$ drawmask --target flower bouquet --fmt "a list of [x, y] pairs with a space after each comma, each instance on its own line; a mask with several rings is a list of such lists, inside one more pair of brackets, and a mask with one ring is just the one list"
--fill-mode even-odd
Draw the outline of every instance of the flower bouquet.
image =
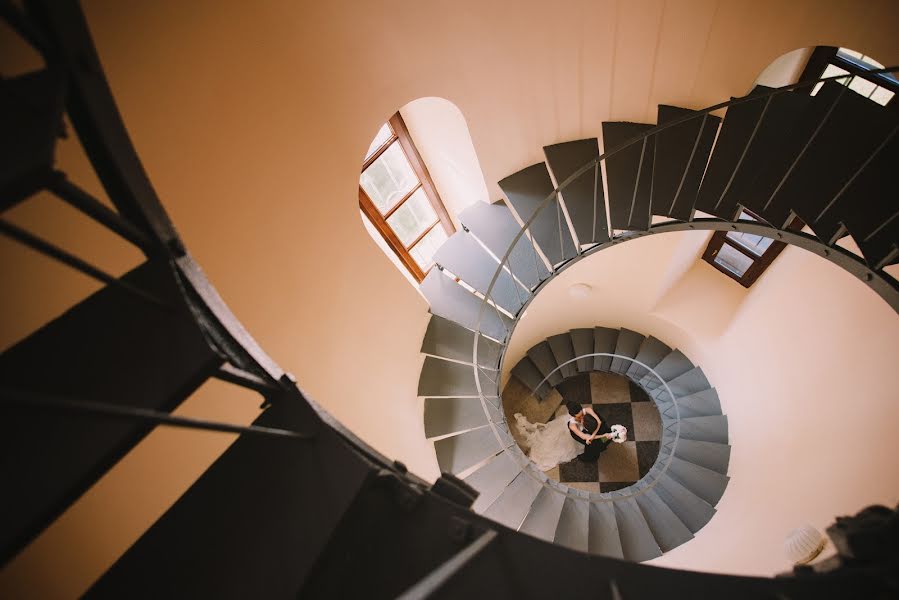
[[612, 431], [609, 435], [609, 439], [614, 442], [619, 443], [624, 443], [627, 439], [627, 428], [619, 424], [610, 426]]

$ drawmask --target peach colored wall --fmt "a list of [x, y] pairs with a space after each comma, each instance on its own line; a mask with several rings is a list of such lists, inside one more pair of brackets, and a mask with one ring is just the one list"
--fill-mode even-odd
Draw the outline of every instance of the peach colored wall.
[[[543, 145], [598, 134], [602, 119], [652, 119], [659, 102], [699, 107], [743, 92], [770, 60], [791, 49], [819, 44], [844, 44], [891, 62], [899, 62], [899, 43], [887, 23], [895, 22], [899, 8], [891, 0], [871, 1], [861, 10], [850, 1], [705, 0], [565, 1], [548, 8], [545, 2], [361, 3], [348, 0], [316, 3], [278, 2], [179, 2], [127, 3], [87, 0], [86, 13], [111, 86], [149, 176], [192, 252], [240, 319], [274, 358], [297, 375], [303, 389], [372, 445], [428, 479], [437, 476], [436, 462], [421, 429], [421, 401], [415, 397], [420, 357], [417, 350], [427, 322], [426, 303], [381, 252], [376, 252], [358, 216], [356, 189], [360, 159], [383, 118], [417, 97], [436, 96], [451, 100], [466, 118], [491, 200], [500, 197], [495, 181], [541, 158]], [[4, 298], [4, 346], [90, 292], [90, 285], [56, 278], [57, 269], [29, 259], [3, 271], [5, 289], [14, 291]], [[133, 266], [118, 249], [59, 216], [22, 207], [22, 225], [53, 228], [75, 248], [87, 243], [87, 258], [107, 257], [115, 274]], [[185, 452], [171, 470], [153, 476], [186, 482], [213, 458]], [[56, 545], [53, 565], [86, 548]], [[76, 181], [94, 191], [89, 176], [76, 167]], [[135, 523], [147, 523], [148, 514], [133, 506]], [[17, 58], [4, 44], [0, 66]], [[5, 266], [19, 251], [1, 246]], [[129, 474], [136, 487], [146, 472], [136, 467]], [[678, 336], [675, 327], [659, 323], [669, 340]]]
[[[754, 286], [746, 290], [698, 258], [685, 270], [681, 261], [698, 237], [704, 245], [709, 235], [691, 232], [644, 238], [608, 249], [564, 272], [535, 299], [513, 337], [505, 366], [507, 372], [532, 344], [560, 331], [591, 325], [624, 326], [656, 337], [683, 350], [705, 373], [717, 389], [729, 421], [732, 449], [731, 482], [712, 521], [691, 541], [656, 560], [652, 564], [698, 570], [771, 576], [789, 568], [781, 549], [785, 534], [807, 521], [822, 529], [838, 515], [853, 513], [872, 503], [894, 505], [899, 497], [899, 439], [893, 431], [899, 418], [893, 373], [899, 349], [899, 320], [893, 310], [859, 281], [828, 262], [800, 249], [788, 247]], [[593, 294], [585, 300], [568, 297], [568, 285], [583, 281], [593, 286]], [[840, 432], [863, 435], [858, 442], [835, 442], [829, 437]], [[662, 273], [667, 265], [680, 275], [658, 295], [668, 278]]]

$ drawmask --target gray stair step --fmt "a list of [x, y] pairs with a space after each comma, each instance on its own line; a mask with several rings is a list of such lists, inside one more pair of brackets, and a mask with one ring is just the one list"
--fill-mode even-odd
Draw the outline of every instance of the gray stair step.
[[665, 503], [687, 527], [691, 532], [696, 533], [712, 518], [716, 511], [713, 507], [666, 474], [660, 477], [657, 484], [653, 489]]
[[[499, 186], [505, 194], [510, 204], [523, 223], [527, 223], [554, 189], [545, 163], [538, 163], [522, 170], [500, 181]], [[529, 230], [534, 240], [551, 264], [555, 265], [573, 257], [577, 254], [569, 230], [561, 213], [558, 198], [553, 198], [542, 209], [533, 221]]]
[[548, 342], [544, 341], [537, 344], [527, 351], [528, 356], [544, 377], [549, 377], [548, 381], [552, 387], [561, 382], [563, 378], [560, 372], [555, 370], [558, 365], [553, 354]]
[[544, 486], [525, 472], [521, 472], [515, 478], [486, 510], [483, 515], [508, 527], [517, 530], [525, 518], [536, 497]]
[[677, 400], [680, 416], [684, 418], [700, 416], [710, 416], [723, 414], [717, 392], [713, 387], [690, 395], [681, 397]]
[[[645, 364], [650, 367], [654, 367], [666, 356], [671, 352], [671, 348], [656, 338], [649, 336], [643, 342], [634, 358], [638, 361]], [[629, 377], [635, 381], [640, 381], [649, 371], [635, 362], [630, 365], [626, 372]]]
[[683, 418], [680, 421], [680, 438], [724, 444], [728, 444], [728, 431], [727, 418], [724, 414], [711, 416]]
[[[662, 131], [655, 137], [655, 153], [653, 165], [652, 198], [652, 214], [667, 216], [683, 221], [691, 220], [693, 212], [693, 206], [721, 120], [715, 116], [706, 114]], [[695, 112], [690, 110], [661, 104], [658, 108], [658, 123], [662, 125]]]
[[[594, 344], [593, 329], [583, 328], [585, 329], [575, 329], [570, 331], [575, 356], [582, 356], [594, 353]], [[577, 370], [580, 372], [589, 372], [593, 371], [593, 357], [579, 358], [576, 363]]]
[[635, 497], [637, 503], [659, 547], [665, 552], [669, 551], [693, 538], [693, 534], [673, 511], [658, 495], [654, 490], [650, 489]]
[[617, 499], [613, 504], [616, 515], [623, 555], [626, 560], [640, 562], [661, 556], [662, 552], [650, 528], [633, 497]]
[[[701, 368], [697, 367], [670, 380], [667, 380], [669, 390], [674, 394], [675, 398], [679, 398], [692, 395], [701, 391], [711, 389], [711, 386], [704, 374]], [[662, 385], [650, 395], [666, 401], [668, 393]]]
[[675, 455], [671, 458], [667, 473], [689, 490], [713, 506], [717, 504], [724, 492], [730, 478], [717, 472], [681, 459], [677, 457], [677, 447], [675, 447]]
[[[418, 391], [418, 396], [446, 397], [478, 396], [478, 391], [474, 375], [475, 366], [469, 365], [444, 360], [429, 356], [425, 356], [419, 380]], [[487, 374], [478, 368], [478, 375], [481, 386], [481, 392], [487, 397], [495, 397], [499, 396], [497, 384], [498, 374], [495, 370]]]
[[674, 456], [678, 458], [722, 474], [727, 474], [730, 455], [730, 445], [711, 442], [705, 442], [681, 438], [674, 448]]
[[[739, 205], [751, 185], [772, 154], [789, 134], [796, 120], [811, 100], [806, 91], [784, 93], [732, 106], [728, 108], [696, 200], [695, 208], [727, 220], [733, 219], [739, 213]], [[772, 89], [758, 85], [751, 93], [756, 94]]]
[[586, 552], [588, 548], [589, 512], [589, 501], [581, 500], [566, 496], [555, 534], [554, 542], [579, 551]]
[[588, 549], [590, 553], [616, 558], [624, 558], [623, 554], [615, 512], [611, 502], [592, 502], [589, 511]]
[[502, 450], [494, 435], [491, 427], [486, 426], [454, 436], [436, 440], [434, 444], [438, 462], [441, 472], [457, 474], [467, 469]]
[[521, 383], [528, 389], [532, 391], [540, 400], [545, 400], [549, 394], [551, 389], [547, 381], [542, 384], [543, 376], [528, 356], [524, 356], [512, 369], [512, 375], [518, 378]]
[[454, 234], [441, 245], [434, 255], [435, 263], [445, 268], [480, 293], [486, 296], [492, 279], [499, 269], [499, 274], [489, 295], [490, 299], [498, 306], [515, 315], [531, 294], [515, 282], [511, 275], [506, 270], [500, 270], [499, 264], [478, 242], [471, 234], [462, 231]]
[[[454, 322], [439, 316], [431, 315], [420, 351], [423, 353], [471, 363], [473, 350], [474, 332]], [[497, 369], [502, 345], [487, 337], [481, 336], [478, 341], [478, 364], [492, 370]]]
[[571, 336], [567, 333], [550, 336], [547, 340], [554, 357], [557, 365], [561, 365], [560, 372], [563, 378], [571, 377], [577, 374], [577, 366], [575, 362], [570, 362], [575, 356]]
[[[424, 423], [426, 437], [431, 438], [458, 432], [483, 426], [487, 424], [488, 420], [481, 403], [480, 398], [424, 398]], [[499, 414], [494, 412], [491, 417], [495, 422]]]
[[[654, 371], [665, 381], [672, 381], [677, 377], [693, 369], [694, 365], [678, 350], [673, 350], [654, 367]], [[661, 383], [656, 377], [651, 374], [647, 374], [640, 383], [648, 390], [653, 390], [659, 387]]]
[[488, 305], [481, 314], [483, 300], [461, 286], [438, 269], [433, 267], [419, 287], [429, 304], [431, 313], [459, 324], [473, 331], [477, 330], [480, 314], [480, 331], [497, 340], [504, 340], [506, 333], [511, 330], [512, 321], [504, 315], [500, 316], [494, 308]]
[[[601, 327], [594, 327], [594, 353], [614, 353], [619, 332], [617, 329]], [[594, 369], [603, 372], [607, 372], [611, 370], [612, 358], [608, 356], [596, 356], [594, 359]]]
[[[614, 353], [622, 356], [635, 357], [645, 337], [643, 335], [625, 328], [622, 328], [619, 333]], [[617, 357], [611, 361], [611, 371], [623, 374], [627, 372], [633, 362]]]
[[[467, 208], [459, 214], [460, 222], [467, 228], [498, 258], [502, 260], [521, 228], [503, 201], [499, 201], [492, 204], [477, 202]], [[515, 244], [506, 263], [515, 277], [531, 290], [548, 277], [550, 273], [542, 259], [538, 256], [528, 236], [523, 234]]]
[[[602, 243], [609, 239], [605, 210], [605, 201], [601, 175], [595, 167], [588, 170], [573, 181], [561, 192], [563, 200], [580, 244]], [[558, 186], [578, 170], [599, 155], [598, 142], [596, 138], [562, 143], [544, 147], [548, 165]]]
[[553, 541], [565, 500], [566, 496], [548, 487], [543, 487], [534, 500], [528, 513], [520, 527], [519, 531], [549, 542]]
[[[613, 229], [646, 231], [651, 223], [651, 209], [650, 205], [655, 137], [652, 136], [629, 146], [606, 159], [605, 166], [609, 197], [610, 224]], [[608, 153], [634, 137], [652, 129], [654, 125], [622, 122], [602, 122], [604, 152]]]
[[522, 470], [520, 464], [514, 460], [507, 450], [494, 457], [478, 469], [464, 478], [465, 482], [477, 490], [479, 495], [472, 507], [473, 512], [481, 513], [492, 504]]

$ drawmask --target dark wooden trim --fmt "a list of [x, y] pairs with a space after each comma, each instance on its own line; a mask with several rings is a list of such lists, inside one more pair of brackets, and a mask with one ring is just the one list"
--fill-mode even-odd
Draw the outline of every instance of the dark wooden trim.
[[[866, 68], [853, 61], [844, 58], [838, 55], [839, 47], [818, 46], [812, 53], [799, 79], [801, 81], [820, 78], [828, 65], [832, 64], [845, 70], [852, 75], [860, 77], [891, 91], [895, 94], [885, 106], [889, 107], [893, 112], [899, 112], [899, 82], [894, 78], [881, 73], [875, 74], [870, 73]], [[804, 93], [811, 94], [815, 86], [804, 88]]]
[[359, 188], [359, 202], [360, 208], [373, 225], [378, 231], [402, 263], [417, 281], [419, 283], [424, 280], [425, 274], [414, 259], [401, 242], [396, 234], [389, 225], [360, 185]]
[[438, 193], [425, 164], [413, 142], [408, 130], [399, 112], [396, 112], [389, 121], [390, 126], [397, 136], [409, 162], [420, 181], [425, 192], [444, 228], [449, 237], [455, 232], [455, 228], [449, 215]]
[[[760, 255], [756, 255], [750, 250], [743, 247], [738, 243], [727, 238], [729, 231], [718, 231], [712, 237], [701, 258], [721, 272], [747, 288], [751, 286], [773, 262], [786, 246], [783, 242], [773, 240], [771, 245]], [[752, 265], [746, 270], [742, 276], [738, 276], [724, 267], [718, 264], [714, 260], [721, 248], [725, 244], [752, 259]], [[800, 231], [806, 224], [795, 215], [785, 229]], [[764, 221], [746, 209], [741, 209], [760, 222]]]
[[388, 127], [392, 133], [391, 137], [380, 146], [371, 156], [364, 160], [361, 171], [363, 172], [385, 152], [393, 142], [397, 140], [397, 135], [388, 122]]
[[384, 214], [384, 218], [387, 219], [403, 205], [418, 189], [422, 188], [421, 181], [416, 185], [408, 192], [398, 201]]
[[407, 246], [407, 250], [411, 251], [411, 249], [415, 247], [434, 227], [436, 225], [441, 222], [438, 219], [430, 225], [424, 229], [424, 230], [412, 243]]

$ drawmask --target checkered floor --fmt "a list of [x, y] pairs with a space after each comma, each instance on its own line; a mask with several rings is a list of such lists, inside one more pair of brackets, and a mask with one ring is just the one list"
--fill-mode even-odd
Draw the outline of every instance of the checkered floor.
[[644, 476], [655, 462], [658, 454], [661, 435], [661, 420], [656, 406], [641, 388], [622, 376], [606, 373], [584, 373], [565, 379], [556, 388], [563, 403], [554, 414], [561, 419], [568, 415], [563, 402], [572, 401], [584, 405], [591, 405], [600, 417], [610, 425], [621, 424], [628, 429], [628, 442], [610, 444], [595, 463], [572, 460], [546, 472], [549, 476], [572, 487], [592, 492], [608, 492], [629, 486]]

